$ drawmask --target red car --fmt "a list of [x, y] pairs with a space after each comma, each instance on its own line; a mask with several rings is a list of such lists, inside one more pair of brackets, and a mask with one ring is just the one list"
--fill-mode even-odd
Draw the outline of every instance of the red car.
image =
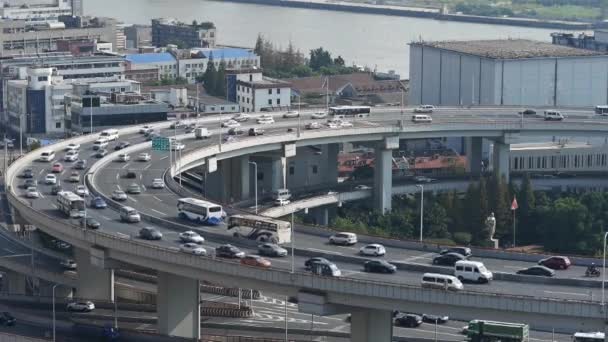
[[562, 256], [553, 256], [548, 258], [542, 259], [538, 262], [538, 264], [546, 267], [549, 268], [557, 270], [560, 269], [567, 269], [571, 264], [571, 263], [568, 257]]
[[259, 267], [267, 268], [271, 266], [271, 262], [268, 260], [264, 258], [260, 257], [256, 255], [248, 255], [241, 259], [241, 263], [245, 265]]
[[59, 173], [63, 171], [64, 169], [63, 165], [60, 163], [56, 163], [52, 165], [51, 171], [54, 173]]

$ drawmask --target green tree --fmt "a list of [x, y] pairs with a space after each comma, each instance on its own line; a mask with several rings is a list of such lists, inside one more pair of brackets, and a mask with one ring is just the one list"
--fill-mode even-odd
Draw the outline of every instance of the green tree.
[[476, 210], [477, 214], [475, 215], [473, 223], [476, 227], [473, 233], [473, 238], [476, 243], [481, 244], [486, 244], [489, 240], [491, 232], [487, 228], [485, 222], [491, 211], [490, 208], [490, 202], [488, 198], [488, 186], [485, 178], [482, 177], [479, 182], [478, 195], [478, 201], [473, 203], [478, 206]]
[[213, 58], [213, 54], [210, 54], [206, 70], [203, 76], [203, 85], [207, 93], [214, 95], [215, 91], [215, 87], [217, 84], [217, 71], [215, 67], [214, 59]]
[[589, 253], [590, 244], [588, 239], [591, 232], [590, 227], [589, 213], [586, 207], [577, 199], [570, 197], [557, 199], [543, 218], [542, 228], [543, 232], [542, 236], [545, 248], [550, 251], [565, 253]]
[[334, 59], [333, 63], [338, 66], [344, 66], [345, 64], [345, 62], [343, 58], [341, 57], [343, 56], [339, 56], [335, 59]]
[[333, 65], [333, 61], [329, 52], [325, 50], [321, 47], [310, 51], [310, 58], [309, 65], [313, 70], [318, 71], [323, 67], [328, 67]]
[[222, 60], [219, 65], [216, 76], [214, 90], [214, 96], [225, 97], [226, 95], [226, 64], [223, 59]]
[[526, 173], [523, 178], [517, 198], [519, 208], [516, 213], [518, 221], [517, 223], [518, 227], [518, 234], [520, 243], [529, 243], [538, 239], [538, 232], [535, 225], [533, 224], [532, 215], [536, 205], [535, 196], [529, 174]]
[[444, 207], [437, 203], [431, 205], [430, 209], [425, 211], [424, 220], [425, 235], [429, 237], [436, 238], [445, 238], [449, 236], [448, 227], [448, 219], [446, 211]]
[[262, 56], [264, 53], [264, 40], [262, 35], [260, 34], [258, 34], [255, 45], [254, 49], [254, 53], [259, 56]]

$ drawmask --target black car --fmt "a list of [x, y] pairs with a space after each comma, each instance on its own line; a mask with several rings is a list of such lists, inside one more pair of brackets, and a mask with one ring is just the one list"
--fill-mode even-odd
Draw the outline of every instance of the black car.
[[129, 170], [128, 170], [125, 175], [125, 178], [130, 178], [128, 179], [137, 178], [137, 173], [135, 171]]
[[101, 158], [105, 157], [108, 153], [108, 151], [104, 149], [101, 149], [100, 151], [99, 149], [95, 155], [95, 157], [100, 159]]
[[426, 323], [439, 324], [444, 324], [448, 322], [450, 317], [446, 316], [433, 315], [427, 314], [423, 314], [422, 317], [422, 321]]
[[365, 272], [386, 273], [395, 273], [397, 269], [398, 268], [394, 265], [384, 260], [371, 260], [365, 262], [364, 267]]
[[124, 142], [120, 142], [115, 146], [114, 150], [120, 150], [130, 146], [130, 143], [126, 141], [122, 141]]
[[162, 233], [155, 228], [151, 227], [143, 227], [139, 232], [139, 237], [146, 240], [161, 240], [162, 238]]
[[86, 220], [86, 228], [95, 230], [100, 228], [101, 227], [101, 223], [97, 220], [93, 218], [88, 218], [84, 219], [84, 217], [81, 221], [81, 224], [85, 223]]
[[34, 179], [26, 179], [24, 183], [22, 185], [23, 188], [26, 189], [30, 187], [37, 187], [37, 181]]
[[236, 127], [235, 127], [228, 129], [228, 135], [240, 135], [244, 134], [244, 130], [240, 128]]
[[536, 115], [536, 111], [532, 109], [526, 109], [522, 111], [521, 110], [520, 114], [527, 115]]
[[34, 173], [33, 170], [28, 168], [29, 169], [25, 169], [22, 174], [22, 178], [29, 179], [33, 178], [34, 177]]
[[324, 258], [320, 257], [314, 257], [305, 261], [305, 264], [304, 264], [307, 269], [312, 268], [313, 265], [316, 264], [322, 264], [329, 265], [333, 263]]
[[87, 163], [86, 160], [78, 160], [74, 166], [74, 168], [79, 170], [83, 170], [87, 167]]
[[9, 326], [14, 326], [16, 322], [16, 320], [14, 316], [8, 312], [2, 312], [0, 315], [0, 325]]
[[56, 195], [63, 190], [60, 184], [56, 184], [52, 186], [51, 191], [51, 195]]
[[523, 269], [516, 272], [518, 274], [523, 275], [544, 276], [548, 277], [552, 277], [555, 275], [555, 271], [552, 270], [544, 266], [536, 265], [538, 266], [533, 266], [526, 269]]
[[462, 255], [458, 253], [455, 253], [451, 252], [441, 255], [440, 255], [434, 258], [432, 262], [435, 265], [437, 265], [454, 266], [457, 261], [466, 260], [466, 258]]
[[414, 328], [420, 326], [423, 322], [422, 317], [418, 315], [412, 314], [400, 314], [396, 316], [394, 320], [394, 324], [398, 326], [405, 327]]
[[440, 251], [441, 255], [449, 253], [457, 253], [463, 256], [468, 258], [468, 257], [472, 256], [472, 252], [470, 248], [468, 247], [449, 247], [451, 248], [444, 249]]
[[222, 245], [216, 248], [215, 250], [216, 256], [220, 257], [231, 258], [243, 258], [246, 254], [236, 247], [232, 245], [226, 244], [227, 245]]

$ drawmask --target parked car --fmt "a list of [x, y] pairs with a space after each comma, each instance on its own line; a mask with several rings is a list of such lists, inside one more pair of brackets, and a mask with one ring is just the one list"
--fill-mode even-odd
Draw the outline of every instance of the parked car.
[[143, 191], [141, 191], [141, 187], [137, 184], [135, 183], [131, 183], [127, 188], [127, 193], [130, 194], [139, 194]]
[[0, 315], [0, 325], [7, 326], [14, 326], [16, 323], [16, 319], [11, 313], [7, 312], [2, 312]]
[[400, 314], [395, 317], [394, 321], [395, 325], [402, 327], [406, 327], [413, 328], [420, 326], [423, 322], [422, 317], [418, 315], [412, 314]]
[[283, 248], [276, 244], [269, 243], [265, 243], [263, 244], [258, 246], [258, 254], [266, 256], [277, 257], [283, 257], [287, 256], [288, 252], [287, 250]]
[[271, 266], [271, 262], [269, 260], [259, 256], [255, 255], [247, 255], [242, 258], [241, 259], [241, 264], [257, 267], [268, 268]]
[[359, 251], [360, 254], [366, 256], [384, 256], [386, 252], [385, 247], [379, 244], [370, 244], [363, 246]]
[[151, 160], [151, 155], [148, 153], [144, 153], [146, 152], [139, 154], [137, 159], [140, 161], [146, 162]]
[[161, 232], [157, 229], [153, 227], [145, 227], [141, 228], [138, 234], [140, 238], [147, 240], [161, 240], [163, 236]]
[[87, 161], [82, 159], [80, 160], [79, 160], [74, 164], [74, 168], [80, 170], [82, 170], [86, 168], [87, 166]]
[[64, 269], [71, 270], [76, 270], [77, 268], [77, 263], [73, 260], [71, 259], [61, 260], [60, 264]]
[[329, 243], [332, 244], [349, 245], [353, 245], [357, 243], [357, 235], [353, 233], [347, 232], [341, 232], [333, 235], [329, 237]]
[[114, 190], [111, 196], [113, 200], [118, 201], [126, 201], [127, 199], [127, 195], [124, 191], [120, 190]]
[[515, 274], [526, 275], [539, 276], [552, 277], [555, 275], [555, 271], [554, 271], [547, 267], [538, 265], [540, 266], [533, 266], [525, 269], [519, 270]]
[[90, 301], [82, 301], [80, 302], [74, 302], [68, 303], [66, 307], [67, 311], [72, 311], [89, 312], [93, 311], [95, 308], [95, 304]]
[[444, 316], [427, 314], [423, 314], [422, 317], [422, 321], [426, 323], [437, 324], [444, 324], [448, 322], [449, 321], [449, 317], [448, 316]]
[[466, 257], [458, 253], [454, 253], [450, 252], [433, 258], [432, 262], [434, 265], [438, 265], [453, 266], [455, 265], [457, 261], [466, 260]]
[[60, 163], [54, 163], [51, 168], [51, 172], [55, 173], [59, 173], [63, 172], [64, 168], [62, 164]]
[[571, 262], [569, 258], [565, 256], [552, 256], [547, 258], [539, 260], [538, 264], [546, 267], [552, 269], [556, 270], [561, 269], [561, 270], [569, 268], [571, 264]]
[[442, 249], [440, 252], [441, 255], [449, 253], [457, 253], [465, 257], [470, 257], [472, 256], [472, 252], [470, 248], [468, 247], [451, 247], [446, 249]]
[[180, 251], [186, 253], [203, 256], [207, 255], [207, 251], [202, 247], [199, 245], [195, 243], [187, 243], [180, 245]]
[[74, 183], [80, 182], [80, 175], [78, 171], [72, 171], [70, 174], [69, 178], [68, 176], [68, 181]]
[[220, 257], [231, 258], [243, 258], [245, 255], [245, 253], [241, 251], [241, 250], [234, 246], [229, 244], [225, 244], [225, 245], [218, 246], [215, 250], [216, 252], [216, 256]]
[[190, 242], [194, 243], [201, 244], [205, 241], [203, 237], [197, 233], [193, 231], [186, 231], [179, 234], [179, 237], [181, 241], [186, 243]]
[[162, 189], [166, 186], [165, 185], [164, 181], [160, 178], [156, 178], [154, 179], [153, 179], [151, 187], [154, 189]]
[[395, 273], [397, 269], [398, 268], [394, 265], [384, 260], [369, 260], [371, 261], [366, 261], [364, 264], [364, 272], [383, 273]]
[[102, 197], [93, 197], [90, 202], [90, 206], [95, 209], [104, 209], [107, 207], [107, 203], [105, 201]]

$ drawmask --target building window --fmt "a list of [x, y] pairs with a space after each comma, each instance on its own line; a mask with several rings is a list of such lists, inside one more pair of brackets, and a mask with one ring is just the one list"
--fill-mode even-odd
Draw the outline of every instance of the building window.
[[61, 127], [61, 122], [56, 122], [55, 127], [55, 128], [60, 129]]
[[268, 89], [268, 94], [271, 95], [272, 93], [272, 89]]
[[249, 81], [252, 82], [252, 76], [250, 73], [249, 77]]
[[41, 81], [46, 81], [48, 80], [47, 76], [40, 76], [39, 78], [38, 76], [38, 81], [43, 82]]
[[220, 106], [220, 110], [224, 111], [224, 107], [222, 106], [221, 108]]
[[246, 101], [247, 103], [248, 105], [249, 103], [249, 99], [248, 97]]
[[264, 175], [263, 172], [258, 172], [257, 175], [257, 179], [258, 181], [262, 181], [264, 179]]
[[278, 94], [282, 93], [279, 91], [282, 89], [278, 88], [277, 87], [276, 93]]
[[312, 170], [313, 174], [317, 174], [318, 172], [318, 166], [314, 165], [313, 167], [312, 165]]
[[272, 99], [269, 99], [268, 101], [268, 105], [272, 105]]
[[281, 98], [277, 99], [277, 105], [278, 105], [282, 104], [280, 103], [280, 99]]
[[237, 101], [240, 102], [240, 95], [237, 95]]
[[289, 173], [290, 175], [294, 175], [295, 171], [295, 167], [294, 166], [290, 166], [289, 169]]

